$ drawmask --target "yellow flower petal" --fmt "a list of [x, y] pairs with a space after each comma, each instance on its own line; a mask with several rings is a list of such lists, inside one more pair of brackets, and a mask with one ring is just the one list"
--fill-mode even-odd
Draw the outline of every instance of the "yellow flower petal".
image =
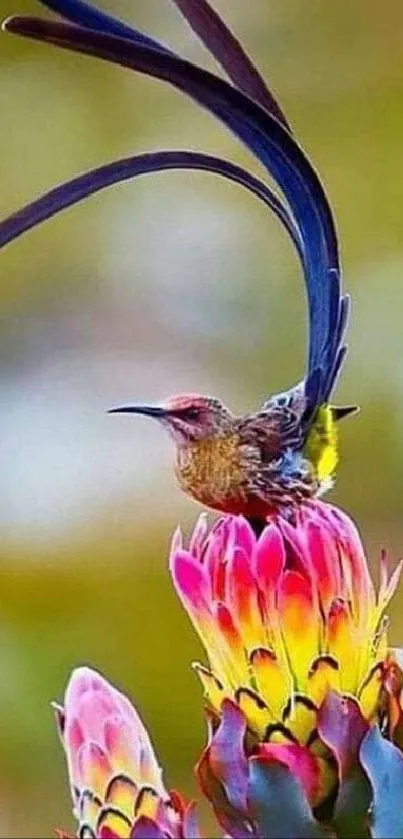
[[105, 807], [101, 812], [97, 825], [97, 830], [96, 835], [98, 836], [101, 830], [101, 828], [110, 830], [112, 834], [121, 839], [129, 839], [131, 830], [131, 822], [117, 809], [110, 807]]
[[273, 712], [274, 717], [280, 718], [284, 707], [292, 690], [292, 680], [290, 672], [281, 664], [273, 651], [266, 648], [259, 648], [252, 651], [250, 662], [258, 691]]
[[80, 822], [84, 822], [93, 827], [95, 827], [102, 805], [102, 801], [90, 790], [86, 788], [80, 796], [78, 810], [78, 814]]
[[300, 745], [305, 745], [316, 728], [317, 722], [317, 708], [310, 698], [301, 694], [291, 697], [283, 715], [283, 722], [291, 732]]
[[240, 708], [244, 714], [248, 724], [252, 731], [257, 734], [259, 738], [264, 739], [267, 728], [273, 721], [273, 715], [268, 707], [258, 694], [248, 688], [240, 688], [236, 693], [236, 700]]
[[378, 663], [372, 670], [360, 689], [358, 693], [359, 702], [362, 713], [369, 720], [373, 720], [377, 712], [383, 679], [383, 665]]
[[338, 661], [340, 677], [340, 687], [342, 692], [355, 695], [357, 690], [359, 677], [358, 667], [362, 646], [366, 639], [362, 639], [360, 645], [358, 642], [347, 603], [341, 599], [336, 599], [332, 604], [329, 614], [327, 627], [328, 633], [328, 653]]
[[135, 816], [136, 820], [143, 816], [156, 821], [158, 817], [158, 812], [160, 805], [160, 799], [157, 793], [152, 789], [148, 787], [145, 787], [139, 791], [135, 806]]
[[297, 571], [286, 571], [282, 577], [279, 589], [279, 610], [281, 617], [281, 625], [286, 649], [292, 671], [295, 677], [297, 690], [304, 690], [306, 686], [308, 675], [312, 662], [317, 655], [319, 646], [319, 619], [318, 612], [314, 608], [311, 582]]
[[339, 664], [331, 655], [324, 655], [317, 658], [312, 665], [309, 673], [307, 689], [307, 694], [319, 708], [330, 689], [340, 692], [340, 683]]
[[112, 779], [109, 784], [105, 796], [105, 803], [112, 807], [118, 808], [125, 815], [132, 820], [134, 813], [134, 807], [138, 792], [138, 788], [131, 778], [123, 774], [119, 774]]
[[290, 730], [287, 726], [282, 723], [274, 723], [268, 726], [266, 733], [266, 741], [271, 743], [284, 744], [297, 743], [296, 738], [292, 734]]
[[201, 682], [204, 690], [205, 697], [208, 703], [213, 709], [219, 713], [223, 699], [230, 696], [229, 692], [224, 689], [221, 683], [210, 670], [199, 663], [196, 662], [192, 665]]

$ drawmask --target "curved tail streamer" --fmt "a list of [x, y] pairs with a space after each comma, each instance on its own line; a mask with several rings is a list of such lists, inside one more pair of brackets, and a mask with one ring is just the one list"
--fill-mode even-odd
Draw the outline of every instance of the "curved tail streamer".
[[92, 30], [107, 33], [131, 40], [135, 43], [142, 44], [164, 52], [172, 52], [167, 47], [155, 39], [112, 16], [94, 7], [83, 0], [39, 0], [40, 3], [51, 11], [56, 13], [70, 22]]
[[237, 39], [222, 19], [206, 0], [173, 0], [175, 5], [201, 40], [204, 45], [222, 67], [235, 86], [254, 99], [281, 122], [285, 127], [291, 130], [287, 119], [272, 91], [267, 86], [266, 82]]
[[[222, 19], [206, 0], [173, 0], [175, 5], [206, 47], [222, 67], [234, 84], [258, 102], [290, 129], [288, 122], [279, 104], [263, 78], [239, 42]], [[39, 0], [45, 7], [73, 23], [98, 31], [116, 35], [173, 54], [172, 50], [155, 39], [112, 16], [94, 7], [83, 0]]]
[[258, 198], [275, 213], [292, 239], [303, 265], [304, 261], [303, 248], [298, 229], [290, 213], [268, 186], [239, 166], [217, 157], [192, 151], [172, 150], [147, 153], [121, 159], [89, 171], [52, 189], [30, 204], [8, 217], [0, 223], [0, 249], [34, 227], [65, 209], [110, 186], [145, 174], [173, 170], [196, 170], [210, 172], [242, 186]]

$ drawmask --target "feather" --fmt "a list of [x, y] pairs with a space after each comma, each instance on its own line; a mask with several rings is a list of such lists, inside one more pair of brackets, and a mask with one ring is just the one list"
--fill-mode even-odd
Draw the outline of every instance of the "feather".
[[95, 8], [83, 0], [39, 0], [43, 6], [65, 18], [73, 23], [95, 31], [99, 31], [119, 36], [151, 47], [163, 51], [170, 52], [170, 50], [155, 39], [133, 28], [127, 24], [112, 16], [102, 11]]
[[206, 0], [173, 0], [175, 5], [204, 44], [224, 70], [235, 86], [257, 101], [283, 124], [287, 129], [291, 130], [287, 119], [279, 104], [267, 85], [264, 79], [245, 51], [240, 43], [222, 19]]
[[279, 122], [243, 93], [212, 74], [179, 57], [121, 38], [67, 24], [26, 17], [11, 17], [3, 25], [7, 30], [75, 51], [93, 55], [165, 81], [182, 91], [219, 118], [259, 159], [277, 181], [289, 203], [304, 240], [307, 268], [318, 281], [316, 292], [319, 296], [325, 273], [332, 266], [337, 257], [337, 243], [332, 213], [318, 176], [298, 144]]
[[[268, 88], [265, 81], [245, 52], [242, 46], [219, 16], [206, 0], [173, 0], [176, 6], [200, 38], [206, 47], [218, 61], [234, 84], [261, 104], [289, 128], [287, 120], [275, 98]], [[156, 40], [112, 16], [95, 8], [83, 0], [39, 0], [45, 7], [73, 23], [98, 31], [117, 35], [168, 52], [173, 52]]]
[[303, 262], [303, 251], [298, 229], [293, 219], [287, 209], [269, 187], [242, 168], [228, 161], [206, 154], [189, 151], [176, 151], [170, 150], [139, 155], [119, 160], [92, 170], [69, 181], [46, 193], [38, 199], [7, 218], [0, 223], [0, 248], [4, 246], [28, 230], [61, 211], [113, 184], [147, 173], [173, 169], [182, 169], [201, 170], [213, 173], [244, 186], [273, 210], [289, 234]]

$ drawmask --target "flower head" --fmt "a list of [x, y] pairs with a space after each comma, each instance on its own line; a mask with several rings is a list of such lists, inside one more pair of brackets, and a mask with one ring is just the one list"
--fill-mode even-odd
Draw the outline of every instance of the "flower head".
[[75, 814], [78, 821], [80, 837], [98, 837], [102, 839], [137, 837], [180, 839], [184, 836], [196, 836], [191, 806], [186, 808], [177, 794], [168, 794], [162, 781], [161, 770], [157, 762], [149, 736], [139, 716], [127, 698], [96, 672], [83, 666], [73, 672], [66, 691], [64, 708], [56, 706], [59, 729], [66, 753]]
[[363, 717], [372, 720], [377, 712], [387, 648], [385, 610], [396, 586], [400, 567], [388, 582], [385, 555], [381, 557], [380, 591], [376, 597], [358, 532], [346, 514], [317, 500], [301, 507], [292, 523], [279, 516], [257, 537], [243, 517], [224, 517], [210, 531], [205, 516], [200, 518], [187, 549], [179, 536], [175, 536], [171, 557], [171, 569], [177, 591], [207, 651], [211, 668], [195, 665], [204, 687], [208, 707], [213, 721], [220, 719], [223, 701], [234, 700], [246, 719], [249, 737], [267, 758], [276, 756], [310, 770], [305, 779], [311, 803], [318, 804], [334, 785], [333, 763], [318, 736], [318, 711], [330, 690], [358, 700]]

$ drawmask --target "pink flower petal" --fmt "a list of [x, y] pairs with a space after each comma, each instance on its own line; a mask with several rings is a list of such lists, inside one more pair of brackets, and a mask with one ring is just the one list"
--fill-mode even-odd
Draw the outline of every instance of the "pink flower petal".
[[[351, 580], [347, 597], [353, 604], [353, 608], [358, 614], [364, 610], [368, 611], [374, 607], [375, 601], [374, 590], [362, 543], [357, 528], [349, 517], [339, 509], [329, 505], [328, 517], [331, 527], [337, 529], [341, 545], [341, 556], [343, 567], [343, 574]], [[347, 576], [347, 567], [350, 571]]]
[[81, 787], [87, 788], [100, 798], [103, 799], [106, 788], [113, 774], [113, 769], [108, 757], [102, 748], [97, 743], [87, 742], [82, 745], [77, 754], [77, 764]]
[[208, 518], [206, 513], [201, 513], [192, 533], [189, 545], [189, 551], [196, 559], [201, 560], [202, 552], [208, 531]]
[[264, 645], [266, 639], [263, 627], [263, 620], [260, 608], [257, 584], [252, 572], [250, 559], [242, 549], [235, 549], [228, 562], [227, 571], [227, 583], [226, 602], [242, 636], [245, 648], [249, 650]]
[[211, 590], [208, 576], [203, 565], [188, 552], [181, 550], [173, 554], [171, 558], [171, 572], [175, 587], [186, 608], [190, 608], [193, 615], [201, 615], [209, 612], [211, 601]]
[[77, 719], [73, 718], [74, 719], [69, 719], [67, 725], [65, 726], [64, 741], [65, 748], [69, 759], [69, 766], [71, 782], [73, 786], [82, 786], [78, 761], [78, 757], [79, 751], [85, 741], [85, 738], [81, 727]]
[[269, 762], [279, 762], [288, 767], [294, 776], [299, 778], [303, 786], [308, 799], [311, 805], [315, 806], [321, 796], [321, 767], [319, 759], [307, 747], [294, 744], [276, 744], [266, 743], [259, 746], [257, 754]]
[[180, 527], [178, 526], [174, 532], [171, 542], [170, 551], [170, 555], [171, 555], [180, 550], [182, 550], [183, 545], [183, 541], [182, 534]]
[[263, 531], [256, 543], [253, 560], [253, 569], [260, 589], [265, 598], [271, 602], [271, 595], [275, 590], [279, 579], [285, 565], [286, 555], [283, 538], [279, 529], [274, 525], [268, 525]]
[[284, 542], [286, 553], [286, 568], [306, 575], [310, 573], [311, 567], [309, 553], [307, 549], [306, 530], [307, 519], [305, 513], [304, 516], [300, 516], [295, 526], [291, 525], [288, 521], [280, 516], [277, 517], [277, 526], [281, 533]]
[[229, 539], [231, 543], [231, 551], [235, 548], [241, 549], [248, 558], [250, 558], [254, 550], [256, 543], [256, 537], [252, 528], [245, 518], [242, 516], [236, 516], [231, 519], [231, 531]]
[[326, 528], [313, 522], [309, 522], [307, 528], [307, 547], [309, 552], [319, 594], [319, 599], [324, 612], [326, 615], [334, 598], [341, 594], [340, 577], [340, 566], [337, 542], [331, 538]]
[[215, 647], [214, 633], [215, 629], [212, 608], [211, 589], [209, 577], [203, 564], [184, 551], [179, 551], [171, 557], [171, 573], [175, 587], [184, 606], [190, 617], [201, 640], [209, 654]]
[[213, 601], [224, 600], [225, 593], [226, 561], [224, 557], [224, 552], [223, 541], [220, 534], [215, 535], [211, 534], [203, 555], [203, 564], [210, 581], [211, 593]]
[[[114, 710], [113, 696], [106, 690], [102, 691], [90, 689], [79, 697], [80, 699], [75, 708], [79, 723], [86, 740], [92, 740], [103, 747], [104, 745], [104, 721]], [[66, 740], [70, 733], [70, 726], [71, 714], [69, 705], [66, 705]]]

